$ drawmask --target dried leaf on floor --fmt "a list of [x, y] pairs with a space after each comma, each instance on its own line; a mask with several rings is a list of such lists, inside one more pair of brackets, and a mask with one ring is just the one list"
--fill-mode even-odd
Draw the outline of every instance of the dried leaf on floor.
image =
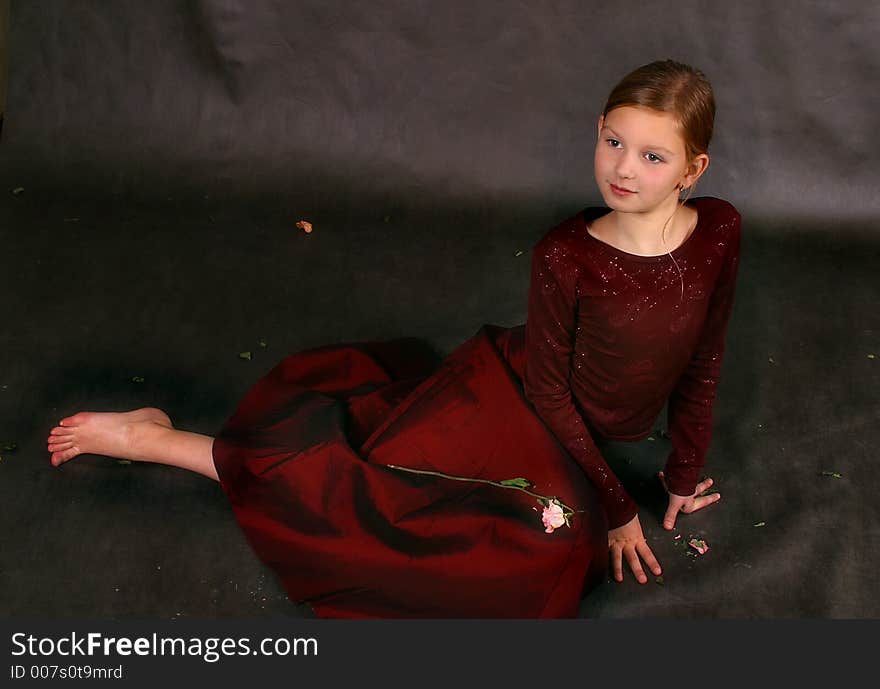
[[820, 475], [824, 477], [831, 477], [839, 479], [843, 477], [840, 473], [833, 471], [826, 471], [824, 470], [820, 472]]
[[249, 351], [239, 352], [239, 358], [246, 360], [251, 360], [252, 358], [252, 353]]
[[300, 228], [307, 233], [311, 233], [313, 230], [313, 225], [309, 222], [304, 220], [296, 221], [296, 227]]

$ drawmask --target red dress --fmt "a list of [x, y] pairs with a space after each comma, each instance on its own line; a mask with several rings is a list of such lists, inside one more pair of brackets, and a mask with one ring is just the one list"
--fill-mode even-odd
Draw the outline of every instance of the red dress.
[[[606, 263], [617, 250], [588, 235], [585, 223], [608, 209], [589, 208], [552, 229], [533, 249], [527, 324], [510, 328], [487, 324], [440, 362], [421, 341], [414, 339], [336, 344], [289, 355], [251, 388], [213, 443], [215, 467], [239, 523], [258, 556], [276, 572], [292, 600], [309, 604], [320, 617], [575, 617], [583, 595], [603, 577], [607, 566], [607, 527], [629, 510], [629, 499], [604, 462], [596, 444], [604, 437], [631, 439], [647, 435], [655, 418], [649, 416], [673, 372], [681, 384], [672, 391], [689, 400], [677, 418], [678, 437], [694, 441], [671, 459], [671, 474], [686, 483], [702, 458], [690, 451], [708, 444], [688, 423], [707, 424], [705, 399], [693, 401], [694, 391], [706, 393], [718, 378], [700, 366], [678, 372], [677, 364], [706, 360], [720, 367], [715, 329], [726, 325], [738, 250], [738, 213], [718, 199], [693, 199], [700, 216], [696, 231], [673, 254], [685, 276], [686, 301], [658, 307], [677, 317], [676, 328], [665, 318], [660, 336], [648, 338], [641, 332], [642, 350], [633, 349], [638, 328], [658, 327], [650, 318], [627, 320], [628, 302], [652, 293], [661, 301], [673, 292], [665, 281], [645, 288], [648, 270], [639, 272], [643, 285], [637, 288], [623, 266], [610, 278]], [[497, 481], [521, 476], [532, 482], [536, 493], [556, 496], [579, 511], [567, 526], [546, 534], [536, 499], [521, 492], [488, 485], [402, 473], [387, 464]], [[590, 376], [577, 377], [576, 364], [589, 346], [623, 366], [629, 377], [617, 386], [592, 386]], [[661, 257], [635, 257], [628, 268], [654, 266], [659, 276], [666, 266]], [[604, 407], [624, 400], [624, 415], [604, 415]], [[580, 338], [580, 326], [590, 321], [599, 339]], [[584, 402], [584, 391], [596, 391], [595, 408]], [[611, 356], [612, 345], [623, 348], [625, 358]], [[645, 375], [662, 388], [649, 390]]]

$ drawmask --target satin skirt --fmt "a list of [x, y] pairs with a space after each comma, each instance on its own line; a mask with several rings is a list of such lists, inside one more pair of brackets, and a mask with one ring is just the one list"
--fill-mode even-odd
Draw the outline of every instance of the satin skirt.
[[[213, 454], [218, 476], [239, 524], [258, 557], [276, 573], [292, 601], [310, 605], [317, 616], [332, 618], [537, 618], [576, 617], [582, 597], [605, 576], [607, 564], [607, 522], [590, 482], [534, 411], [523, 392], [524, 324], [510, 328], [488, 324], [441, 361], [422, 341], [413, 338], [338, 344], [311, 349], [288, 356], [250, 389], [214, 441]], [[578, 511], [569, 525], [547, 534], [541, 520], [542, 506], [528, 494], [496, 486], [401, 472], [387, 464], [496, 481], [520, 477], [530, 480], [536, 493], [555, 496]]]

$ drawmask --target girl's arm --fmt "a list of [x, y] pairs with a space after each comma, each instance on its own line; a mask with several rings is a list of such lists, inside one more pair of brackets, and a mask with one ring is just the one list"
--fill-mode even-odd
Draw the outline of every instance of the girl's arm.
[[[665, 485], [672, 497], [694, 498], [698, 493], [697, 489], [711, 439], [713, 408], [725, 347], [725, 337], [734, 300], [741, 239], [741, 217], [731, 206], [730, 228], [723, 265], [711, 297], [706, 318], [696, 350], [669, 399], [667, 414], [670, 438], [673, 448], [667, 460], [664, 476]], [[675, 516], [667, 512], [664, 525], [671, 529]], [[685, 511], [694, 511], [693, 503], [678, 501], [679, 505], [690, 505]]]
[[574, 342], [577, 313], [577, 267], [563, 243], [548, 235], [533, 248], [525, 339], [524, 391], [539, 415], [558, 440], [583, 469], [597, 490], [611, 529], [626, 525], [636, 516], [638, 508], [600, 453], [572, 400], [569, 376]]

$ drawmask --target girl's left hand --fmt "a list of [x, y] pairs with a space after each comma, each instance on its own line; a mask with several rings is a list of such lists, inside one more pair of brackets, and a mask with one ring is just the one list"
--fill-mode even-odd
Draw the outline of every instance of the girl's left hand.
[[658, 475], [669, 497], [669, 505], [663, 520], [663, 525], [666, 530], [672, 530], [675, 525], [676, 518], [679, 512], [687, 514], [701, 509], [718, 501], [721, 497], [720, 492], [704, 496], [699, 495], [713, 485], [713, 480], [708, 478], [697, 484], [695, 491], [691, 496], [681, 496], [669, 493], [665, 480], [664, 474], [661, 470]]

